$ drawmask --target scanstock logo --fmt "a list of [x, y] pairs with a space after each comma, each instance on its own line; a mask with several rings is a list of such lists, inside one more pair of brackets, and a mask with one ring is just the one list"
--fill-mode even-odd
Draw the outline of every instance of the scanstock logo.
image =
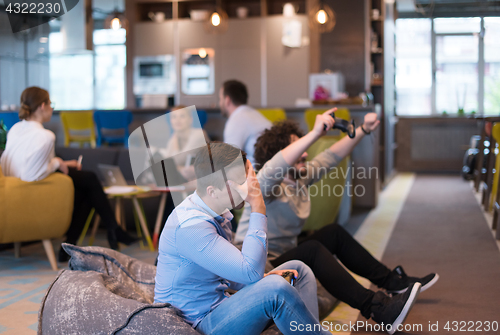
[[17, 33], [40, 25], [48, 22], [65, 14], [74, 8], [78, 4], [79, 0], [40, 0], [36, 1], [32, 0], [3, 0], [5, 6], [0, 6], [7, 14], [10, 24], [13, 33]]

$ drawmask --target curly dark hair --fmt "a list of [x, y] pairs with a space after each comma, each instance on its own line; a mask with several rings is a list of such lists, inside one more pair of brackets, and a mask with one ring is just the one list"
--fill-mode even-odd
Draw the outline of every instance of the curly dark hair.
[[288, 146], [291, 142], [290, 136], [294, 134], [298, 136], [299, 138], [303, 136], [303, 132], [301, 131], [297, 122], [289, 120], [285, 120], [275, 123], [270, 129], [266, 129], [257, 140], [255, 146], [254, 158], [256, 163], [256, 169], [259, 169], [278, 152]]

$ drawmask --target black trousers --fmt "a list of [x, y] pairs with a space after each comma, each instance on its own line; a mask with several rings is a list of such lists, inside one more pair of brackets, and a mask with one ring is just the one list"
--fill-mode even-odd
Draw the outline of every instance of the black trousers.
[[383, 287], [391, 272], [388, 268], [377, 260], [346, 231], [337, 224], [331, 224], [324, 227], [300, 242], [297, 247], [286, 252], [270, 262], [275, 267], [290, 260], [300, 260], [310, 267], [319, 281], [330, 294], [354, 308], [359, 309], [365, 317], [370, 315], [370, 305], [374, 292], [363, 287], [351, 276], [339, 262], [356, 274], [368, 279], [379, 287]]
[[102, 186], [97, 177], [92, 171], [80, 171], [70, 168], [68, 176], [72, 178], [75, 190], [74, 201], [74, 205], [71, 224], [66, 234], [66, 242], [75, 245], [82, 231], [91, 209], [95, 208], [96, 212], [100, 215], [102, 221], [108, 230], [117, 228], [118, 226], [114, 215], [106, 195], [103, 190]]

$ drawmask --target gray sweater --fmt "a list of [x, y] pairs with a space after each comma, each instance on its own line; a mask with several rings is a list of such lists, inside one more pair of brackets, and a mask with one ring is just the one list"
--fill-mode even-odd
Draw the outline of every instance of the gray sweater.
[[[283, 158], [281, 151], [265, 164], [257, 175], [265, 202], [268, 221], [268, 248], [270, 256], [277, 256], [297, 246], [297, 238], [310, 213], [310, 200], [308, 187], [319, 180], [333, 167], [342, 160], [327, 148], [306, 164], [307, 175], [295, 181], [286, 178], [286, 171], [290, 167]], [[235, 237], [235, 244], [242, 243], [248, 230], [251, 208], [247, 203], [240, 219]]]

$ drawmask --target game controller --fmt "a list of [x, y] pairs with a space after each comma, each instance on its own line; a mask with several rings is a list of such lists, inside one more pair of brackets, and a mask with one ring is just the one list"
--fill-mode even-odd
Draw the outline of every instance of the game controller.
[[[335, 118], [335, 115], [333, 111], [331, 114], [335, 121], [335, 123], [332, 129], [338, 129], [343, 132], [347, 134], [351, 139], [355, 137], [356, 132], [354, 120], [351, 120], [350, 124], [349, 121], [343, 119]], [[324, 125], [323, 129], [326, 130], [328, 126]]]
[[288, 281], [292, 286], [294, 286], [295, 280], [296, 278], [293, 272], [291, 271], [287, 271], [283, 273], [282, 272], [282, 277]]

